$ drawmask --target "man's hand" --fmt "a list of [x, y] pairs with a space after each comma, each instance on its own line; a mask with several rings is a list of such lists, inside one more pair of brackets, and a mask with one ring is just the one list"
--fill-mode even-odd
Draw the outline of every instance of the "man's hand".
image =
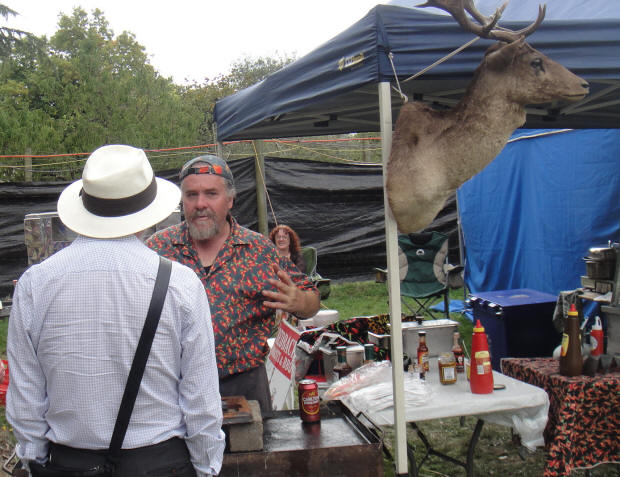
[[273, 264], [273, 269], [278, 279], [268, 279], [268, 281], [277, 291], [262, 290], [262, 293], [265, 298], [264, 305], [270, 308], [279, 309], [293, 314], [302, 318], [307, 318], [315, 315], [320, 307], [320, 303], [319, 294], [313, 290], [306, 291], [299, 289], [286, 272], [280, 268], [277, 264]]

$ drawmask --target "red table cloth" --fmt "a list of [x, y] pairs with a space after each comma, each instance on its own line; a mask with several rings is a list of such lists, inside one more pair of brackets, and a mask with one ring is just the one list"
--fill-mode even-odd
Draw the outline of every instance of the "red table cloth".
[[549, 418], [544, 434], [547, 454], [543, 477], [568, 476], [575, 468], [590, 468], [596, 464], [620, 461], [620, 368], [617, 367], [604, 374], [599, 373], [592, 377], [584, 376], [566, 377], [559, 374], [559, 361], [552, 358], [506, 358], [501, 361], [504, 374], [544, 389], [548, 393], [550, 401]]

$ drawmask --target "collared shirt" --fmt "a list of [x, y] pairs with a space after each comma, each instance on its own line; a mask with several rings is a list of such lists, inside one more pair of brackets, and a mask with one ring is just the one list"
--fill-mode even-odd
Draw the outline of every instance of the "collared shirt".
[[[78, 448], [93, 449], [108, 448], [125, 385], [150, 302], [158, 266], [158, 256], [134, 236], [102, 240], [78, 236], [72, 244], [41, 263], [30, 267], [18, 281], [10, 316], [7, 348], [11, 377], [7, 397], [7, 417], [18, 441], [17, 454], [24, 461], [43, 460], [47, 455], [48, 441]], [[174, 437], [185, 438], [197, 475], [216, 474], [221, 466], [225, 441], [221, 429], [222, 415], [209, 306], [200, 282], [189, 268], [174, 263], [161, 317], [122, 448], [137, 448], [161, 442]]]
[[220, 378], [257, 367], [263, 363], [268, 352], [267, 340], [275, 326], [275, 310], [263, 305], [264, 298], [261, 292], [265, 289], [271, 289], [267, 278], [277, 278], [271, 264], [276, 263], [289, 274], [298, 287], [304, 290], [316, 289], [305, 275], [299, 271], [289, 259], [278, 255], [272, 242], [262, 235], [240, 225], [230, 216], [231, 232], [210, 268], [206, 270], [202, 265], [197, 253], [192, 246], [186, 222], [171, 226], [151, 236], [146, 242], [148, 246], [169, 259], [183, 263], [194, 270], [202, 282], [208, 296], [211, 309], [216, 349], [216, 357]]

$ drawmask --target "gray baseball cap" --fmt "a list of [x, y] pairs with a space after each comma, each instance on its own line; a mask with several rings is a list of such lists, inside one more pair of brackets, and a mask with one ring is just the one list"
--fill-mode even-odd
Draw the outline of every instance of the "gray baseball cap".
[[[220, 176], [234, 184], [234, 180], [233, 175], [226, 161], [215, 155], [203, 155], [192, 159], [185, 163], [182, 167], [179, 174], [179, 180], [181, 181], [190, 174], [211, 174]], [[195, 166], [194, 164], [200, 164]]]

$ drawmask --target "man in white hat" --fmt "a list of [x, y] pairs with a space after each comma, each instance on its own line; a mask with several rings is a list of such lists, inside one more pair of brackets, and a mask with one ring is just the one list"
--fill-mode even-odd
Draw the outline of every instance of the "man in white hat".
[[[79, 235], [72, 244], [27, 270], [18, 281], [10, 316], [7, 349], [12, 374], [7, 396], [7, 416], [17, 439], [17, 455], [25, 464], [35, 463], [85, 470], [104, 463], [128, 376], [147, 313], [160, 258], [135, 235], [168, 217], [179, 203], [181, 191], [173, 183], [155, 177], [144, 151], [129, 146], [111, 145], [94, 150], [85, 165], [81, 179], [65, 188], [58, 201], [58, 215], [64, 224]], [[192, 270], [174, 262], [163, 307], [117, 465], [117, 476], [165, 475], [186, 476], [218, 474], [221, 466], [225, 441], [221, 428], [222, 414], [209, 305], [201, 283]]]

